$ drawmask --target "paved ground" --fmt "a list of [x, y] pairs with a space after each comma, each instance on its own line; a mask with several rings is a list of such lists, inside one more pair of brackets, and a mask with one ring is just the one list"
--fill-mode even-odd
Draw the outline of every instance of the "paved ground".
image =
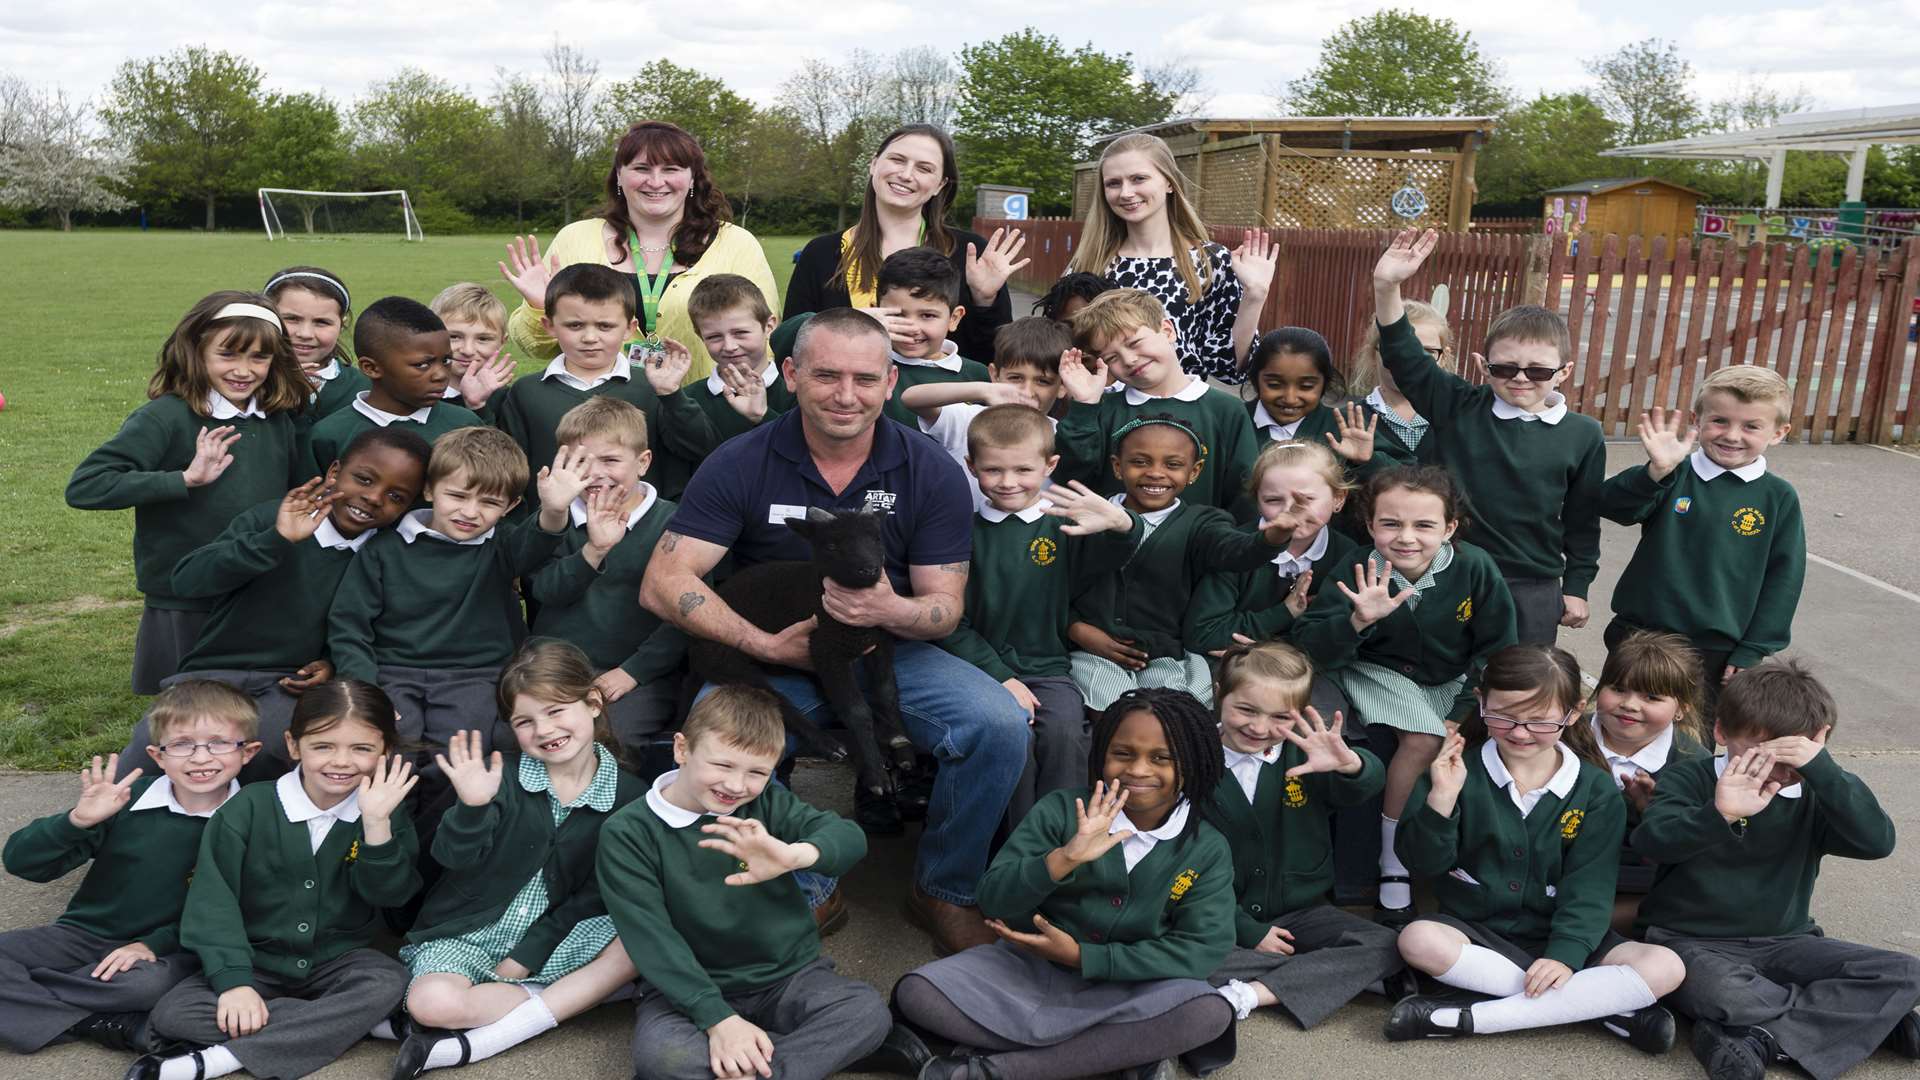
[[[1913, 702], [1920, 699], [1920, 566], [1920, 548], [1910, 530], [1912, 508], [1920, 503], [1920, 458], [1863, 447], [1791, 447], [1779, 448], [1769, 461], [1801, 489], [1813, 555], [1791, 651], [1817, 664], [1843, 706], [1838, 756], [1878, 791], [1905, 836], [1920, 836], [1920, 788], [1910, 780], [1920, 761], [1920, 725], [1913, 720]], [[1334, 1074], [1354, 1080], [1410, 1076], [1592, 1080], [1597, 1073], [1676, 1078], [1702, 1075], [1684, 1048], [1661, 1059], [1646, 1058], [1591, 1030], [1565, 1031], [1472, 1040], [1442, 1046], [1387, 1044], [1380, 1035], [1385, 1003], [1367, 996], [1310, 1034], [1268, 1014], [1241, 1025], [1240, 1059], [1222, 1078]], [[827, 948], [845, 972], [885, 987], [933, 954], [897, 910], [912, 868], [909, 841], [877, 843], [873, 855], [846, 880], [854, 920]], [[1920, 930], [1911, 913], [1920, 907], [1920, 845], [1910, 841], [1879, 865], [1831, 860], [1815, 901], [1820, 920], [1833, 935], [1920, 953]], [[527, 1045], [458, 1074], [468, 1080], [496, 1080], [541, 1075], [601, 1078], [627, 1075], [628, 1008], [614, 1004]], [[0, 1055], [0, 1076], [69, 1079], [119, 1076], [125, 1062], [91, 1047], [65, 1046], [28, 1059]], [[0, 831], [66, 806], [71, 784], [66, 777], [0, 773]], [[0, 929], [45, 922], [59, 912], [73, 881], [44, 886], [0, 879]], [[333, 1080], [386, 1077], [392, 1046], [368, 1041], [319, 1076]], [[847, 783], [838, 770], [803, 766], [796, 784], [810, 799], [845, 810]], [[1632, 534], [1609, 526], [1594, 610], [1604, 613], [1606, 592], [1631, 551]], [[1598, 627], [1562, 637], [1590, 670], [1597, 669], [1602, 650]], [[1865, 1078], [1912, 1077], [1913, 1065], [1882, 1053], [1853, 1075]], [[1610, 472], [1638, 460], [1637, 444], [1609, 447]]]

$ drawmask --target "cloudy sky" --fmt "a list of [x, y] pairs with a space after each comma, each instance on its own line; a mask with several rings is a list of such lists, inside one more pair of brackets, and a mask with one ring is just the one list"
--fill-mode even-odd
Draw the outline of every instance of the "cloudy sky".
[[[896, 0], [846, 0], [834, 5], [779, 0], [551, 0], [541, 3], [488, 0], [410, 0], [406, 3], [181, 0], [131, 6], [126, 0], [16, 1], [0, 9], [0, 69], [83, 96], [97, 95], [121, 61], [197, 42], [244, 54], [262, 67], [273, 90], [325, 92], [344, 103], [405, 64], [422, 67], [485, 94], [497, 67], [537, 72], [555, 34], [599, 60], [603, 76], [621, 78], [658, 56], [717, 75], [755, 100], [771, 101], [782, 79], [806, 56], [832, 60], [849, 47], [885, 52], [921, 44], [951, 50], [1031, 25], [1073, 46], [1083, 42], [1148, 61], [1181, 57], [1202, 69], [1216, 116], [1272, 113], [1271, 90], [1311, 66], [1319, 40], [1344, 21], [1383, 6], [1359, 0], [1286, 3], [1279, 0], [990, 0], [934, 5]], [[1421, 0], [1418, 11], [1457, 20], [1505, 67], [1508, 84], [1524, 95], [1578, 88], [1586, 79], [1578, 61], [1652, 35], [1676, 42], [1696, 68], [1700, 95], [1710, 100], [1757, 76], [1782, 89], [1805, 88], [1820, 109], [1920, 102], [1920, 66], [1911, 61], [1920, 0], [1841, 0], [1820, 5], [1718, 0]]]

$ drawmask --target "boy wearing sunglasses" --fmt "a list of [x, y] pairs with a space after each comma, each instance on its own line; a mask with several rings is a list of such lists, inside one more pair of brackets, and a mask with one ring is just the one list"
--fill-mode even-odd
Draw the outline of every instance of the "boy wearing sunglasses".
[[1573, 412], [1558, 388], [1572, 373], [1567, 325], [1558, 314], [1536, 305], [1519, 305], [1496, 316], [1473, 362], [1488, 380], [1476, 386], [1430, 362], [1406, 316], [1400, 285], [1418, 271], [1438, 242], [1437, 232], [1408, 230], [1398, 235], [1373, 269], [1373, 283], [1381, 360], [1407, 399], [1431, 423], [1432, 462], [1450, 468], [1468, 494], [1474, 518], [1473, 542], [1493, 556], [1513, 595], [1519, 643], [1553, 645], [1559, 625], [1578, 629], [1588, 622], [1587, 592], [1598, 570], [1600, 533], [1599, 500], [1605, 466], [1602, 429], [1596, 420]]

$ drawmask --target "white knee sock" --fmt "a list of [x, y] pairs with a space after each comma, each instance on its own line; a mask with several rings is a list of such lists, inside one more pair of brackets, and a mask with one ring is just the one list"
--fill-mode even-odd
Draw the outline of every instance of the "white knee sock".
[[[204, 1067], [201, 1074], [208, 1080], [238, 1071], [242, 1068], [241, 1062], [223, 1045], [215, 1045], [198, 1052]], [[196, 1075], [196, 1065], [191, 1054], [168, 1059], [161, 1064], [159, 1075], [160, 1080], [192, 1080]]]
[[1435, 977], [1443, 984], [1495, 997], [1504, 997], [1525, 992], [1525, 971], [1501, 954], [1490, 949], [1469, 943], [1462, 947], [1461, 954], [1453, 966]]
[[1656, 998], [1638, 973], [1626, 965], [1606, 965], [1577, 972], [1560, 988], [1532, 998], [1517, 994], [1496, 1001], [1476, 1003], [1471, 1008], [1475, 1033], [1494, 1033], [1572, 1023], [1630, 1012], [1654, 1003]]
[[[474, 1062], [490, 1057], [557, 1027], [557, 1022], [541, 998], [536, 994], [495, 1022], [465, 1032], [470, 1051], [467, 1061]], [[430, 1052], [425, 1068], [430, 1069], [452, 1066], [460, 1062], [460, 1048], [458, 1039], [448, 1038], [439, 1041]]]
[[[1408, 871], [1395, 852], [1394, 845], [1399, 820], [1382, 815], [1381, 821], [1381, 852], [1379, 860], [1381, 876], [1408, 876]], [[1385, 908], [1403, 908], [1412, 904], [1410, 885], [1404, 882], [1383, 882], [1379, 886], [1379, 903]]]

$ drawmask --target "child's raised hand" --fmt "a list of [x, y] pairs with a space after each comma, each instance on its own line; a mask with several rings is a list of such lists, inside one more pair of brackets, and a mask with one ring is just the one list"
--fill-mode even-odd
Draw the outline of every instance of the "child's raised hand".
[[1044, 959], [1067, 968], [1077, 970], [1081, 961], [1081, 949], [1076, 939], [1051, 923], [1037, 912], [1031, 917], [1037, 932], [1026, 933], [1013, 930], [999, 919], [987, 919], [987, 926], [1003, 939], [1020, 946]]
[[1439, 234], [1435, 229], [1428, 229], [1423, 232], [1409, 227], [1398, 234], [1377, 261], [1372, 274], [1375, 285], [1398, 287], [1417, 272], [1438, 244]]
[[686, 345], [670, 337], [662, 337], [659, 342], [660, 347], [651, 351], [643, 365], [648, 383], [656, 395], [664, 397], [680, 390], [691, 368], [692, 354]]
[[758, 423], [766, 416], [768, 410], [767, 387], [760, 375], [741, 365], [729, 364], [718, 364], [716, 370], [725, 388], [725, 400], [732, 409], [749, 422]]
[[1288, 726], [1282, 729], [1282, 738], [1305, 752], [1305, 761], [1286, 771], [1287, 778], [1316, 773], [1337, 773], [1351, 775], [1360, 772], [1364, 764], [1342, 737], [1344, 717], [1336, 711], [1331, 726], [1326, 724], [1316, 709], [1309, 705], [1303, 712], [1291, 712]]
[[1296, 576], [1285, 600], [1285, 605], [1291, 614], [1296, 618], [1304, 614], [1312, 601], [1313, 570], [1307, 569]]
[[1332, 450], [1340, 457], [1356, 465], [1364, 463], [1372, 459], [1379, 414], [1357, 403], [1351, 402], [1332, 409], [1337, 427], [1337, 433], [1328, 433], [1324, 436]]
[[1755, 747], [1729, 759], [1716, 784], [1714, 796], [1715, 810], [1729, 823], [1758, 814], [1770, 804], [1782, 785], [1771, 778], [1776, 760], [1773, 752], [1761, 747]]
[[200, 430], [196, 437], [195, 455], [183, 473], [184, 484], [189, 489], [210, 484], [217, 480], [233, 462], [231, 449], [243, 436], [233, 425]]
[[736, 1013], [716, 1023], [706, 1032], [709, 1043], [709, 1066], [717, 1080], [742, 1080], [754, 1076], [771, 1078], [771, 1061], [776, 1049], [766, 1032]]
[[1529, 997], [1538, 997], [1547, 992], [1557, 989], [1566, 984], [1573, 974], [1569, 966], [1559, 961], [1543, 957], [1534, 961], [1525, 974], [1524, 993]]
[[418, 783], [419, 777], [414, 774], [412, 763], [399, 754], [377, 760], [373, 772], [361, 778], [358, 790], [358, 804], [362, 812], [363, 830], [370, 844], [386, 843], [386, 836], [376, 838], [372, 824], [380, 824], [382, 834], [393, 812]]
[[976, 303], [981, 306], [991, 306], [1010, 277], [1031, 262], [1031, 258], [1015, 261], [1026, 241], [1024, 232], [1002, 227], [995, 230], [988, 240], [984, 252], [979, 252], [971, 242], [967, 246], [965, 264], [965, 278]]
[[1080, 536], [1109, 531], [1125, 533], [1132, 529], [1132, 519], [1126, 510], [1094, 492], [1078, 480], [1064, 486], [1050, 484], [1041, 494], [1051, 504], [1042, 511], [1050, 516], [1066, 519], [1069, 523], [1062, 526], [1061, 531], [1068, 536]]
[[727, 886], [744, 886], [758, 884], [813, 865], [819, 857], [818, 849], [809, 843], [787, 843], [769, 833], [763, 823], [757, 819], [722, 816], [703, 826], [702, 831], [711, 837], [698, 842], [699, 847], [719, 851], [739, 861], [739, 870], [723, 879]]
[[1128, 797], [1127, 789], [1116, 782], [1110, 786], [1103, 782], [1097, 782], [1089, 800], [1075, 799], [1077, 831], [1060, 850], [1064, 858], [1073, 865], [1082, 865], [1098, 859], [1115, 846], [1133, 835], [1131, 830], [1109, 831], [1115, 819], [1123, 809]]
[[1831, 727], [1823, 726], [1812, 736], [1784, 736], [1761, 743], [1758, 748], [1772, 752], [1777, 763], [1797, 769], [1805, 766], [1823, 750]]
[[978, 402], [986, 406], [1030, 404], [1030, 400], [1026, 392], [1018, 386], [1006, 383], [987, 382], [979, 385]]
[[1345, 582], [1336, 580], [1335, 584], [1352, 605], [1351, 623], [1357, 631], [1387, 617], [1397, 610], [1415, 594], [1415, 589], [1406, 589], [1397, 594], [1392, 593], [1391, 568], [1378, 566], [1371, 558], [1355, 566], [1354, 572], [1357, 590], [1348, 588]]
[[1231, 266], [1242, 287], [1243, 293], [1242, 305], [1263, 303], [1269, 292], [1277, 264], [1279, 246], [1266, 231], [1249, 229], [1245, 232], [1241, 244], [1232, 251]]
[[484, 807], [496, 796], [503, 778], [503, 755], [497, 750], [487, 756], [479, 730], [465, 730], [453, 732], [445, 754], [435, 753], [435, 761], [463, 804], [472, 807]]
[[913, 335], [911, 323], [902, 314], [899, 308], [877, 306], [857, 309], [875, 319], [888, 333], [891, 345], [897, 348], [902, 345], [911, 344]]
[[1467, 768], [1464, 761], [1465, 738], [1455, 730], [1446, 736], [1438, 753], [1428, 769], [1432, 795], [1447, 800], [1449, 810], [1463, 788], [1467, 775]]
[[593, 549], [601, 559], [627, 535], [627, 514], [623, 508], [627, 493], [606, 486], [586, 493], [586, 511], [587, 547]]
[[1270, 516], [1264, 515], [1259, 519], [1257, 526], [1269, 547], [1280, 548], [1287, 546], [1302, 524], [1301, 517], [1294, 509], [1301, 504], [1290, 498], [1285, 505]]
[[484, 407], [494, 393], [512, 381], [516, 369], [509, 353], [503, 350], [488, 359], [473, 361], [459, 378], [458, 385], [463, 404], [470, 409], [477, 410]]
[[134, 942], [119, 947], [108, 953], [91, 972], [91, 977], [104, 982], [111, 981], [114, 975], [129, 970], [140, 962], [157, 963], [157, 957], [149, 946], [140, 942]]
[[1687, 413], [1678, 409], [1669, 411], [1656, 406], [1642, 413], [1636, 433], [1648, 458], [1648, 474], [1651, 479], [1660, 480], [1670, 474], [1692, 454], [1697, 444], [1698, 431], [1686, 422]]
[[95, 756], [88, 767], [83, 768], [80, 773], [81, 789], [80, 795], [68, 817], [69, 823], [80, 829], [90, 828], [112, 818], [130, 800], [130, 788], [144, 771], [136, 767], [124, 778], [116, 782], [112, 778], [117, 769], [119, 755], [111, 753], [103, 764], [101, 757]]
[[216, 1003], [216, 1026], [232, 1040], [256, 1033], [267, 1024], [269, 1017], [268, 1007], [259, 993], [251, 986], [239, 986], [221, 993]]
[[280, 504], [275, 521], [276, 532], [290, 543], [300, 544], [313, 536], [332, 505], [344, 496], [340, 493], [327, 490], [325, 477], [316, 477], [288, 492]]
[[1655, 775], [1647, 772], [1637, 772], [1622, 782], [1621, 790], [1624, 799], [1637, 813], [1644, 814], [1650, 805], [1656, 789], [1657, 781]]
[[542, 510], [564, 511], [582, 494], [588, 483], [589, 456], [584, 448], [562, 445], [557, 451], [551, 466], [542, 467], [535, 482]]
[[335, 675], [335, 668], [329, 660], [318, 659], [305, 664], [291, 675], [278, 680], [278, 686], [290, 695], [297, 697], [302, 695], [305, 691], [328, 681]]
[[546, 289], [552, 276], [560, 270], [557, 253], [542, 260], [537, 237], [528, 235], [511, 239], [507, 245], [507, 260], [497, 263], [501, 273], [518, 291], [531, 309], [538, 311], [544, 310]]
[[1083, 404], [1098, 404], [1110, 380], [1105, 362], [1098, 357], [1088, 357], [1077, 349], [1068, 349], [1062, 354], [1059, 372], [1063, 393], [1073, 401]]

